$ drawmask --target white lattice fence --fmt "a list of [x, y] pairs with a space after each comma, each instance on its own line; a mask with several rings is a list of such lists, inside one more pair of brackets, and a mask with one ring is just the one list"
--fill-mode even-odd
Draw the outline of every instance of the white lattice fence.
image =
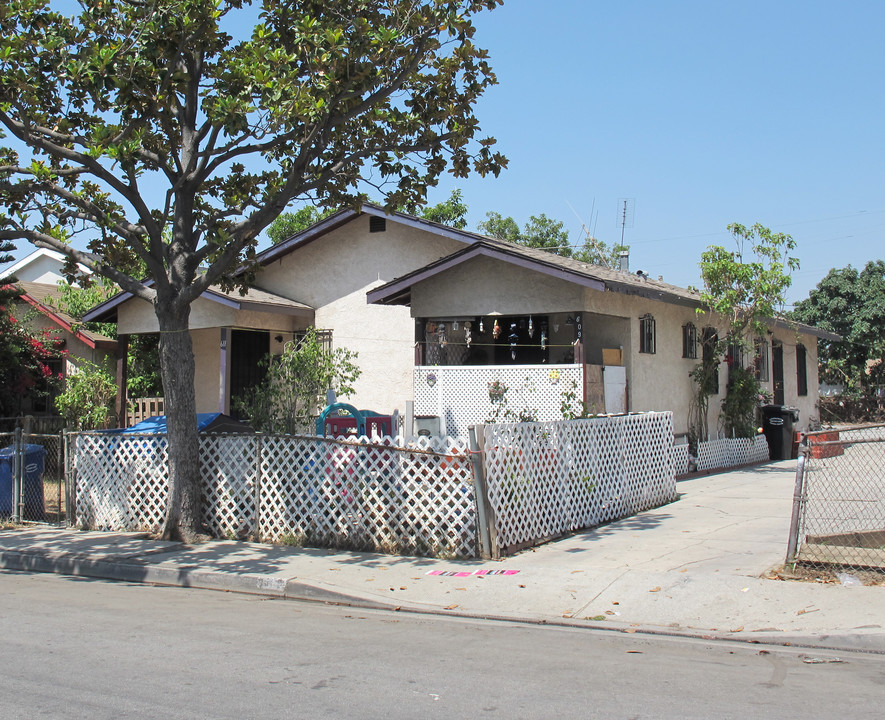
[[476, 554], [476, 520], [474, 490], [466, 446], [444, 440], [422, 438], [407, 450], [367, 443], [303, 440], [302, 451], [291, 452], [283, 464], [278, 461], [280, 445], [289, 442], [290, 438], [266, 438], [262, 455], [261, 538], [276, 542], [287, 536], [301, 537], [312, 544], [401, 553], [471, 557]]
[[721, 438], [699, 443], [697, 470], [710, 470], [768, 461], [769, 457], [769, 448], [764, 435], [758, 435], [753, 438]]
[[686, 442], [682, 444], [674, 445], [673, 450], [673, 454], [674, 472], [676, 476], [687, 474], [690, 470], [690, 457], [689, 446]]
[[676, 496], [673, 462], [673, 430], [671, 413], [641, 414], [544, 423], [529, 423], [514, 425], [489, 425], [485, 427], [486, 480], [497, 527], [497, 542], [500, 550], [528, 545], [578, 529], [590, 527], [672, 501]]
[[120, 530], [129, 531], [158, 529], [165, 514], [167, 491], [167, 445], [165, 436], [155, 435], [124, 436], [101, 434], [79, 434], [73, 437], [75, 465], [77, 481], [75, 490], [76, 523], [82, 526], [105, 530]]
[[550, 365], [512, 366], [424, 366], [416, 368], [414, 377], [415, 397], [415, 414], [420, 415], [436, 415], [442, 417], [445, 435], [467, 440], [469, 425], [485, 423], [500, 406], [502, 401], [495, 403], [490, 395], [490, 384], [497, 383], [506, 390], [503, 400], [509, 410], [517, 414], [521, 411], [531, 412], [538, 421], [553, 421], [562, 418], [561, 407], [564, 394], [576, 388], [577, 396], [582, 397], [583, 379], [583, 367], [579, 365]]
[[[470, 557], [476, 554], [475, 498], [466, 445], [441, 439], [421, 438], [404, 449], [401, 439], [385, 439], [386, 445], [369, 443], [367, 439], [347, 442], [295, 436], [205, 435], [200, 437], [205, 524], [216, 537], [258, 537], [264, 541], [303, 540], [313, 544], [394, 552]], [[126, 531], [159, 529], [165, 513], [167, 478], [165, 436], [80, 434], [74, 439], [78, 525], [100, 529]]]
[[217, 537], [231, 537], [244, 538], [254, 534], [258, 525], [256, 494], [258, 486], [258, 456], [261, 440], [259, 435], [200, 435], [201, 469], [203, 488], [203, 518], [211, 533]]

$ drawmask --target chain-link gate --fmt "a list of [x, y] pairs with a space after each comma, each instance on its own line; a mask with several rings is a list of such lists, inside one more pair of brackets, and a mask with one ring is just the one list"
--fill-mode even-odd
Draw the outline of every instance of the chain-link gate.
[[807, 433], [804, 437], [798, 465], [787, 563], [838, 570], [885, 572], [885, 423]]
[[0, 433], [0, 519], [9, 522], [34, 522], [64, 524], [67, 516], [66, 481], [63, 434], [26, 434], [19, 429], [12, 433]]

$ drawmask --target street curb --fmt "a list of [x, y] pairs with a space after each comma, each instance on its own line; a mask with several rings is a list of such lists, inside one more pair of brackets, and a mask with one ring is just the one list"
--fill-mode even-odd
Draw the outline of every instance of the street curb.
[[97, 560], [84, 556], [59, 555], [47, 553], [0, 551], [0, 569], [95, 578], [124, 582], [221, 591], [354, 606], [386, 610], [396, 609], [394, 605], [364, 599], [310, 585], [292, 578], [268, 577], [264, 575], [207, 571], [185, 567], [164, 567], [135, 561]]
[[337, 592], [303, 582], [295, 578], [286, 579], [252, 574], [235, 574], [218, 571], [206, 571], [188, 567], [163, 567], [135, 561], [97, 560], [85, 556], [30, 552], [0, 551], [0, 569], [93, 578], [123, 582], [230, 592], [383, 611], [545, 626], [713, 642], [726, 642], [764, 647], [803, 648], [848, 653], [885, 654], [885, 642], [878, 642], [879, 647], [862, 647], [865, 636], [829, 634], [817, 640], [807, 636], [771, 637], [751, 637], [744, 633], [739, 636], [710, 630], [666, 628], [613, 622], [590, 622], [575, 618], [550, 618], [501, 615], [448, 610], [434, 606], [387, 602]]

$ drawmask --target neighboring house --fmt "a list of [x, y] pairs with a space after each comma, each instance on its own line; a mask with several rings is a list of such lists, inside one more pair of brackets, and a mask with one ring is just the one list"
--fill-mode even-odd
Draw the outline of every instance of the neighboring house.
[[[58, 359], [49, 364], [55, 376], [67, 377], [76, 372], [86, 361], [112, 370], [117, 351], [117, 340], [86, 329], [76, 320], [53, 306], [53, 302], [58, 296], [58, 285], [21, 281], [16, 284], [23, 291], [17, 300], [20, 309], [16, 315], [28, 318], [28, 325], [39, 335], [41, 330], [59, 352]], [[27, 399], [23, 412], [56, 414], [51, 394], [35, 396]]]
[[[40, 248], [0, 271], [0, 278], [12, 275], [22, 282], [28, 282], [54, 286], [65, 279], [62, 271], [65, 265], [65, 256], [58, 252], [44, 248]], [[89, 270], [81, 265], [77, 265], [82, 274], [91, 274]]]
[[[596, 411], [672, 410], [677, 432], [685, 432], [691, 388], [688, 374], [699, 361], [700, 339], [709, 323], [696, 313], [699, 297], [692, 292], [627, 272], [614, 271], [495, 240], [400, 213], [386, 215], [381, 207], [365, 205], [361, 213], [344, 209], [258, 255], [259, 268], [252, 290], [244, 296], [210, 289], [192, 306], [190, 325], [196, 361], [197, 412], [232, 412], [232, 399], [261, 378], [256, 363], [268, 353], [280, 353], [286, 343], [311, 324], [331, 336], [331, 345], [356, 351], [362, 373], [350, 403], [386, 414], [414, 399], [417, 414], [440, 415], [449, 431], [464, 436], [466, 422], [481, 422], [495, 407], [488, 384], [498, 379], [539, 404], [538, 419], [555, 419], [572, 384]], [[816, 412], [817, 389], [816, 330], [775, 322], [760, 345], [761, 378], [785, 403], [799, 406], [803, 427]], [[158, 332], [152, 305], [124, 292], [92, 310], [86, 320], [116, 320], [121, 341], [131, 334]], [[710, 399], [713, 434], [721, 395]], [[726, 377], [723, 369], [719, 392], [724, 393]]]

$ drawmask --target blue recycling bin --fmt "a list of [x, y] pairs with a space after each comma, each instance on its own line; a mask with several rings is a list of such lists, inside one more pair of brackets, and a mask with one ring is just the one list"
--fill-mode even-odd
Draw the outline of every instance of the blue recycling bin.
[[[22, 445], [23, 459], [23, 500], [22, 517], [28, 520], [45, 520], [43, 476], [47, 451], [43, 446], [34, 444]], [[13, 497], [14, 483], [13, 479], [15, 456], [15, 445], [0, 449], [0, 516], [12, 516], [14, 507]]]

